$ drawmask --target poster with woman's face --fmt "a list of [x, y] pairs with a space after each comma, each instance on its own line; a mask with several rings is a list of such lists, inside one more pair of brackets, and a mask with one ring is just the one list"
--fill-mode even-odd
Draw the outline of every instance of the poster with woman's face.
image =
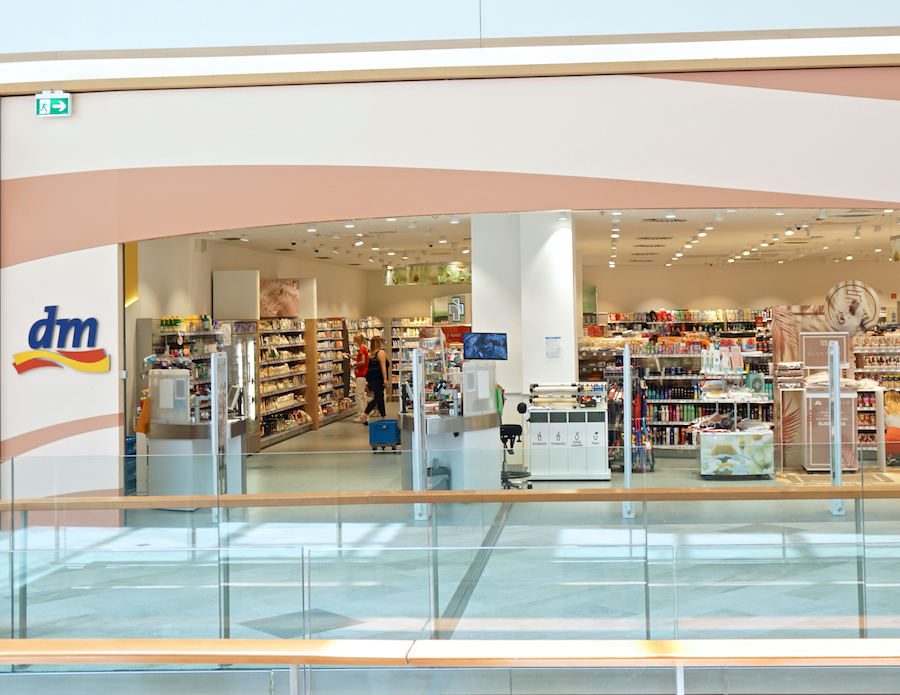
[[826, 294], [825, 309], [825, 317], [830, 328], [835, 331], [847, 332], [852, 336], [865, 332], [877, 323], [879, 311], [879, 301], [877, 293], [874, 289], [860, 281], [847, 280], [837, 284]]

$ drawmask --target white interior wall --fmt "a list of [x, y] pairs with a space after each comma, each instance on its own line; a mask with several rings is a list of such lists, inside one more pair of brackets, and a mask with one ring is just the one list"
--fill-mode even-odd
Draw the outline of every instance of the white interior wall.
[[370, 315], [367, 309], [367, 283], [370, 272], [338, 265], [327, 265], [329, 261], [312, 261], [300, 260], [298, 274], [283, 274], [274, 277], [289, 278], [316, 278], [317, 317], [360, 317]]
[[897, 300], [891, 298], [891, 293], [900, 294], [900, 267], [885, 260], [881, 262], [867, 261], [835, 262], [787, 262], [783, 264], [765, 265], [738, 262], [724, 266], [712, 267], [689, 265], [647, 269], [621, 265], [613, 270], [602, 266], [584, 266], [583, 271], [584, 285], [597, 285], [598, 311], [622, 312], [645, 311], [662, 308], [677, 309], [736, 308], [759, 309], [774, 305], [821, 304], [827, 291], [840, 281], [851, 279], [864, 281], [878, 291], [882, 306], [894, 306]]

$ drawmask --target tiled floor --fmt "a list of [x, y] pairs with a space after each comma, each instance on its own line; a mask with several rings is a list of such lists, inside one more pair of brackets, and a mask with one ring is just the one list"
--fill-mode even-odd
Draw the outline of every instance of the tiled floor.
[[[21, 570], [27, 579], [28, 636], [82, 637], [97, 636], [217, 636], [224, 622], [223, 583], [228, 587], [229, 626], [233, 637], [422, 637], [434, 626], [459, 638], [645, 638], [702, 637], [833, 637], [858, 635], [860, 606], [865, 606], [867, 625], [874, 636], [900, 636], [900, 511], [893, 500], [865, 500], [864, 520], [850, 501], [845, 518], [830, 515], [827, 501], [659, 503], [638, 506], [635, 519], [623, 519], [621, 503], [531, 503], [436, 506], [431, 521], [415, 521], [411, 505], [338, 505], [301, 508], [236, 510], [216, 525], [208, 512], [130, 511], [123, 529], [30, 527], [27, 566], [17, 562], [12, 575], [17, 589]], [[348, 419], [277, 445], [247, 459], [249, 492], [296, 492], [401, 488], [402, 455], [369, 452], [367, 428]], [[692, 460], [658, 458], [655, 472], [635, 476], [635, 484], [667, 487], [722, 484], [701, 479]], [[10, 616], [9, 555], [0, 555], [0, 615]], [[503, 521], [494, 548], [479, 550], [501, 510]], [[620, 470], [609, 483], [578, 483], [578, 487], [623, 485]], [[0, 637], [9, 635], [10, 620], [0, 618]], [[572, 487], [571, 483], [546, 483], [535, 487]], [[865, 534], [865, 550], [857, 544], [859, 530]], [[230, 576], [221, 574], [226, 559]]]

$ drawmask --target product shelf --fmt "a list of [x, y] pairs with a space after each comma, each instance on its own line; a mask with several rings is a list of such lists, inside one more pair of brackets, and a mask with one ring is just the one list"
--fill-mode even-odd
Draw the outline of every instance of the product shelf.
[[859, 412], [876, 412], [877, 409], [874, 407], [858, 407], [857, 410]]
[[856, 373], [871, 373], [875, 374], [882, 373], [896, 373], [900, 372], [900, 364], [895, 366], [864, 367], [854, 369]]
[[308, 402], [304, 401], [298, 401], [293, 404], [279, 408], [271, 410], [263, 411], [261, 409], [260, 413], [261, 417], [263, 417], [298, 408], [304, 406]]
[[261, 444], [273, 444], [301, 433], [309, 431], [311, 427], [310, 423], [305, 423], [300, 425], [290, 427], [278, 432], [263, 436], [260, 439]]
[[284, 358], [282, 359], [272, 360], [260, 361], [259, 366], [265, 366], [280, 364], [291, 363], [305, 361], [305, 358]]
[[302, 347], [306, 346], [306, 342], [301, 342], [297, 343], [277, 344], [269, 344], [261, 343], [260, 346], [261, 349], [275, 348], [279, 349], [288, 348]]
[[293, 387], [274, 391], [260, 392], [260, 398], [264, 398], [302, 390], [306, 388], [306, 384], [301, 385]]
[[894, 347], [888, 346], [876, 347], [859, 346], [861, 347], [854, 347], [853, 352], [856, 354], [896, 354], [900, 353], [900, 346]]
[[355, 408], [349, 408], [339, 412], [325, 417], [320, 419], [320, 425], [328, 424], [328, 423], [343, 419], [355, 413], [356, 412]]
[[275, 334], [297, 334], [302, 333], [304, 329], [297, 327], [298, 328], [278, 329], [262, 329], [259, 331], [260, 335]]
[[305, 375], [307, 370], [301, 371], [292, 371], [281, 374], [265, 377], [260, 377], [258, 381], [263, 382], [270, 381], [280, 379], [289, 378], [294, 376]]

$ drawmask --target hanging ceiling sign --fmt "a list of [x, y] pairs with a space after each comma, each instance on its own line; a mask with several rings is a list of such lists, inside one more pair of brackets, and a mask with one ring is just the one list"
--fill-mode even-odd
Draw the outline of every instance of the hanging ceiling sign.
[[436, 265], [413, 265], [401, 268], [387, 267], [385, 271], [385, 285], [389, 286], [396, 285], [438, 285], [471, 284], [471, 266], [460, 263], [452, 263]]
[[36, 115], [39, 117], [51, 117], [70, 116], [72, 112], [71, 103], [71, 94], [58, 90], [46, 90], [35, 95], [36, 103]]

